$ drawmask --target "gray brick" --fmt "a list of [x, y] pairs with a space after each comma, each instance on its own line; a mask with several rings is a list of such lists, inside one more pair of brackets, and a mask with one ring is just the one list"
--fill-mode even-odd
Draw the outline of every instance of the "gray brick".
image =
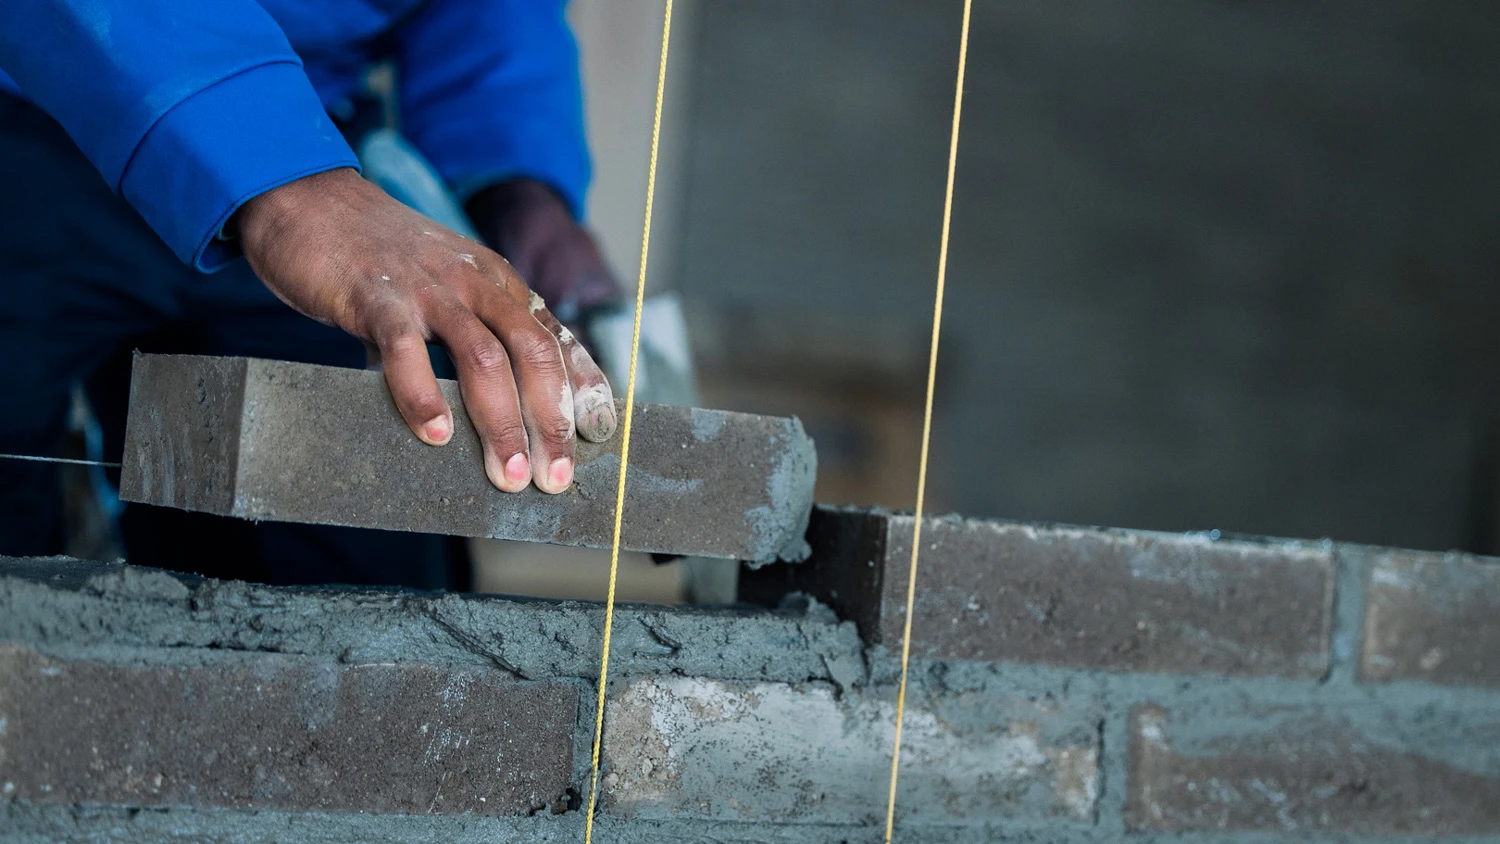
[[[1334, 569], [1329, 549], [1300, 543], [1211, 540], [1204, 536], [966, 520], [948, 517], [926, 520], [913, 628], [913, 653], [939, 659], [1007, 660], [1100, 669], [1320, 677], [1328, 668]], [[896, 645], [901, 639], [913, 520], [910, 516], [819, 507], [808, 532], [815, 556], [802, 566], [780, 566], [747, 575], [743, 592], [753, 600], [793, 589], [809, 591], [858, 624], [868, 640]]]
[[1402, 551], [1377, 551], [1369, 567], [1360, 678], [1369, 681], [1420, 680], [1437, 683], [1500, 687], [1500, 560]]
[[[492, 488], [483, 472], [478, 439], [468, 420], [455, 381], [440, 384], [457, 417], [453, 439], [441, 449], [421, 444], [401, 421], [379, 373], [254, 359], [145, 355], [135, 361], [121, 490], [126, 500], [261, 520], [305, 522], [609, 547], [619, 466], [619, 435], [603, 445], [579, 441], [574, 488], [552, 497], [533, 489], [510, 495]], [[629, 549], [764, 561], [801, 555], [815, 472], [814, 448], [797, 420], [707, 410], [637, 405], [622, 542]]]
[[1500, 834], [1500, 763], [1491, 751], [1500, 735], [1500, 722], [1493, 711], [1445, 712], [1420, 707], [1410, 712], [1392, 711], [1365, 699], [1336, 705], [1203, 707], [1183, 712], [1145, 704], [1131, 714], [1126, 805], [1126, 827], [1136, 831], [1272, 831], [1295, 837], [1316, 833], [1453, 835]]
[[[873, 824], [884, 821], [895, 715], [892, 691], [838, 694], [827, 684], [744, 684], [665, 676], [634, 681], [607, 703], [605, 800], [611, 814], [638, 820], [692, 820], [764, 823]], [[1098, 701], [1035, 696], [973, 695], [928, 699], [914, 689], [908, 699], [897, 815], [903, 823], [951, 825], [1024, 818], [1091, 823], [1099, 788]]]
[[4, 796], [43, 802], [123, 804], [137, 806], [205, 806], [346, 812], [511, 815], [568, 805], [578, 689], [560, 682], [524, 683], [495, 672], [451, 671], [420, 665], [311, 663], [273, 655], [256, 656], [228, 665], [186, 668], [129, 666], [52, 659], [21, 647], [0, 647], [0, 789]]

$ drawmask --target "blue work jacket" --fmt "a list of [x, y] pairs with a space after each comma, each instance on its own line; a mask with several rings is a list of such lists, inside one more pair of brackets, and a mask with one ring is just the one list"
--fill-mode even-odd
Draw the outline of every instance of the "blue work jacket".
[[401, 129], [461, 197], [487, 184], [525, 175], [555, 187], [579, 215], [590, 172], [583, 123], [577, 48], [564, 16], [563, 0], [73, 0], [0, 0], [0, 92], [22, 94], [55, 117], [118, 194], [130, 203], [183, 261], [208, 272], [236, 256], [236, 245], [215, 236], [245, 200], [298, 177], [358, 163], [325, 111], [359, 90], [371, 61], [390, 57], [397, 64]]

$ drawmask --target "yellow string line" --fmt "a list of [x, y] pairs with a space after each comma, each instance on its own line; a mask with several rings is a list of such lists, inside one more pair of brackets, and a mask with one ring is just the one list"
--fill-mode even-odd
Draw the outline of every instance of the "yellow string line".
[[921, 539], [923, 510], [935, 387], [935, 382], [946, 275], [951, 218], [972, 0], [965, 0], [960, 41], [956, 88], [954, 103], [933, 319], [915, 511], [901, 653], [901, 669], [896, 711], [895, 734], [890, 773], [885, 835], [886, 844], [891, 843], [893, 832], [913, 616]]
[[585, 844], [591, 844], [598, 795], [603, 724], [622, 526], [637, 370], [637, 364], [647, 270], [662, 114], [673, 6], [673, 0], [666, 0], [658, 72], [639, 267], [621, 449], [619, 477], [615, 510], [597, 697], [595, 727], [591, 761], [590, 795], [585, 824]]

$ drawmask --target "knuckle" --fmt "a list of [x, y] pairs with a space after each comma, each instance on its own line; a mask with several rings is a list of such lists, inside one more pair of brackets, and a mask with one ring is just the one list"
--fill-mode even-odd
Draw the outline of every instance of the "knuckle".
[[498, 424], [496, 440], [505, 452], [509, 453], [524, 452], [529, 449], [529, 441], [524, 424], [520, 418], [508, 415]]
[[471, 370], [488, 375], [495, 374], [507, 370], [509, 363], [509, 359], [505, 351], [498, 342], [492, 341], [486, 342], [480, 341], [468, 344], [463, 353], [463, 358]]
[[351, 304], [350, 310], [357, 322], [366, 326], [371, 339], [383, 346], [407, 334], [420, 335], [411, 309], [388, 297], [366, 297]]
[[527, 332], [515, 342], [515, 351], [518, 358], [528, 369], [547, 374], [560, 374], [562, 370], [561, 352], [556, 337], [538, 326], [539, 330], [534, 332]]
[[482, 439], [493, 446], [497, 451], [506, 455], [527, 451], [529, 443], [523, 421], [518, 415], [507, 410], [494, 414], [481, 417], [473, 417], [473, 422]]
[[575, 428], [573, 420], [566, 418], [560, 414], [553, 413], [538, 421], [538, 434], [544, 441], [555, 444], [562, 444], [574, 438]]
[[498, 296], [506, 296], [503, 286], [497, 286], [495, 279], [465, 267], [463, 272], [456, 274], [448, 294], [451, 299], [459, 304], [466, 310], [477, 315], [486, 312], [490, 303]]

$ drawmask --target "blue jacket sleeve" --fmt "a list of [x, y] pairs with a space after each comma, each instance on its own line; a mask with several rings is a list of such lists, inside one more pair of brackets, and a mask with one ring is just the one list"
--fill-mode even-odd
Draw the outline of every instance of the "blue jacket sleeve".
[[358, 163], [329, 119], [280, 27], [252, 0], [0, 0], [0, 67], [12, 77], [23, 94], [55, 118], [115, 190], [132, 205], [182, 260], [204, 271], [217, 269], [235, 255], [235, 246], [215, 236], [244, 200], [305, 175]]
[[565, 198], [576, 217], [581, 217], [591, 167], [585, 137], [578, 50], [564, 13], [566, 0], [431, 0], [395, 32], [400, 84], [402, 130], [463, 200], [485, 186], [514, 177], [531, 177], [551, 185]]

